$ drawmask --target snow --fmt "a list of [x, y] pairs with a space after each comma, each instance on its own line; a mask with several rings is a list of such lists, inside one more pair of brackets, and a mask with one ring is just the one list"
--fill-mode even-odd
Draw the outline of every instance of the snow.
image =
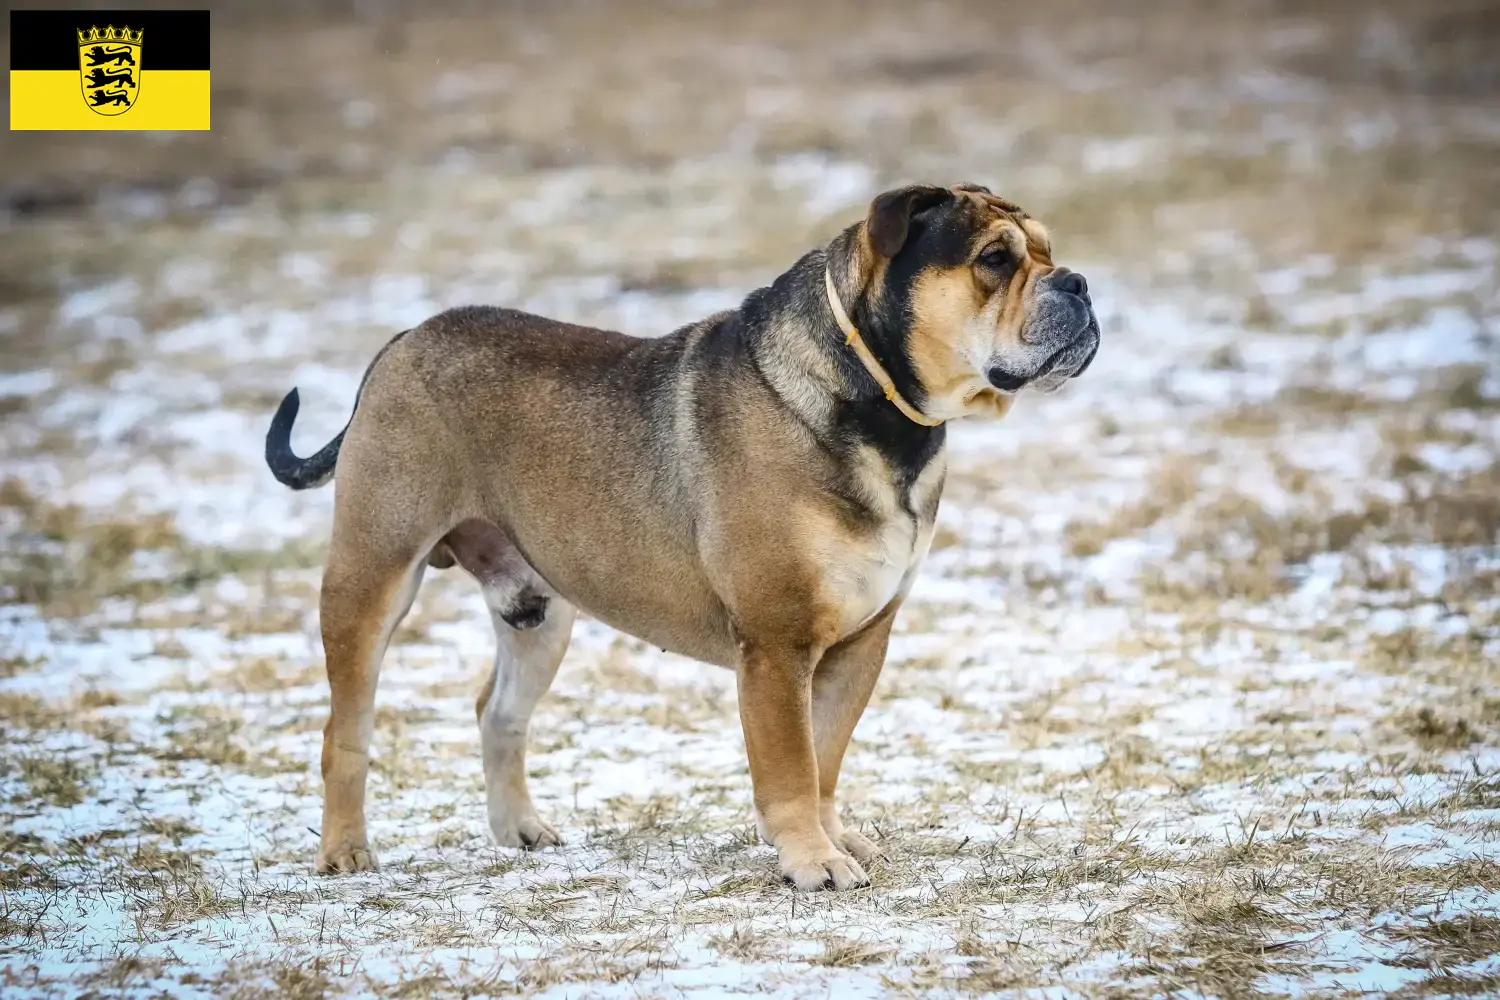
[[[396, 981], [425, 971], [506, 985], [555, 963], [596, 963], [536, 995], [684, 995], [877, 996], [902, 987], [957, 989], [990, 958], [953, 952], [962, 937], [1001, 961], [1012, 944], [1061, 980], [1027, 995], [1068, 996], [1141, 987], [1140, 956], [1094, 935], [1108, 913], [1172, 961], [1190, 912], [1170, 900], [1194, 887], [1286, 916], [1257, 987], [1280, 992], [1397, 990], [1428, 975], [1382, 934], [1405, 918], [1500, 913], [1496, 893], [1440, 881], [1464, 864], [1500, 861], [1499, 756], [1480, 703], [1492, 695], [1497, 602], [1451, 592], [1500, 564], [1493, 546], [1378, 537], [1296, 554], [1264, 595], [1224, 582], [1261, 553], [1289, 542], [1290, 519], [1364, 510], [1370, 494], [1406, 495], [1392, 478], [1391, 421], [1453, 365], [1483, 366], [1482, 387], [1497, 384], [1487, 323], [1450, 300], [1486, 291], [1493, 247], [1469, 246], [1470, 266], [1371, 276], [1357, 291], [1329, 291], [1330, 261], [1281, 262], [1255, 282], [1298, 327], [1416, 302], [1408, 321], [1333, 337], [1243, 329], [1197, 305], [1084, 261], [1105, 334], [1095, 367], [1054, 397], [1024, 396], [1004, 423], [953, 427], [945, 531], [900, 615], [877, 697], [859, 723], [840, 786], [846, 817], [888, 848], [869, 892], [796, 898], [777, 883], [773, 851], [755, 842], [733, 677], [581, 621], [554, 688], [537, 714], [529, 752], [532, 798], [570, 840], [563, 848], [521, 856], [488, 843], [472, 703], [494, 642], [480, 601], [456, 574], [433, 574], [381, 678], [368, 813], [383, 872], [324, 881], [309, 874], [321, 812], [317, 764], [326, 700], [316, 616], [317, 569], [272, 564], [140, 599], [118, 595], [76, 615], [38, 603], [0, 607], [0, 697], [42, 699], [65, 717], [36, 731], [10, 726], [0, 787], [8, 834], [29, 838], [2, 862], [46, 866], [60, 884], [8, 887], [6, 905], [37, 916], [46, 940], [8, 938], [0, 965], [69, 981], [130, 954], [210, 975], [236, 963], [325, 958], [352, 995], [388, 995]], [[623, 291], [616, 267], [639, 251], [616, 238], [576, 244], [567, 269], [545, 265], [555, 245], [507, 246], [523, 230], [581, 227], [580, 194], [593, 192], [598, 225], [632, 231], [641, 217], [620, 188], [683, 185], [707, 204], [650, 249], [655, 261], [733, 260], [740, 249], [726, 233], [753, 216], [722, 176], [735, 162], [712, 156], [652, 172], [569, 165], [510, 180], [472, 176], [472, 197], [503, 199], [482, 264], [423, 273], [405, 253], [442, 255], [442, 229], [431, 220], [395, 230], [388, 258], [353, 278], [317, 239], [364, 239], [382, 220], [343, 209], [302, 225], [230, 214], [215, 232], [271, 231], [279, 248], [259, 287], [228, 287], [206, 313], [148, 333], [130, 314], [153, 295], [204, 295], [224, 274], [188, 253], [143, 276], [63, 291], [52, 329], [125, 342], [128, 362], [101, 381], [42, 367], [0, 375], [0, 396], [28, 399], [29, 428], [6, 427], [7, 471], [44, 499], [107, 521], [166, 511], [188, 545], [266, 552], [327, 539], [331, 494], [282, 491], [260, 465], [264, 425], [276, 397], [296, 384], [304, 402], [292, 447], [306, 454], [342, 428], [369, 357], [394, 333], [468, 296], [654, 334], [729, 305], [764, 276], [757, 262], [698, 287]], [[762, 179], [808, 226], [848, 216], [882, 181], [870, 165], [822, 152], [777, 156]], [[1445, 405], [1413, 452], [1434, 478], [1486, 474], [1500, 455], [1500, 420]], [[1157, 500], [1153, 477], [1171, 459], [1192, 465], [1197, 491], [1083, 555], [1067, 533]], [[1321, 865], [1348, 864], [1351, 892], [1397, 867], [1413, 888], [1398, 909], [1364, 908], [1318, 897]], [[13, 759], [86, 766], [82, 802], [39, 796]], [[1334, 417], [1296, 410], [1284, 391], [1356, 388], [1376, 405]], [[1212, 552], [1191, 540], [1212, 501], [1254, 503], [1266, 526], [1214, 527]], [[1220, 429], [1226, 415], [1266, 404], [1310, 426], [1237, 437]], [[1100, 141], [1084, 155], [1095, 171], [1124, 171], [1155, 155], [1151, 141]], [[1237, 85], [1278, 102], [1316, 97], [1292, 79], [1247, 75]], [[167, 551], [132, 560], [132, 579], [172, 579], [182, 568]], [[837, 942], [884, 950], [866, 966], [819, 965]], [[180, 886], [133, 855], [146, 849], [184, 853]], [[1476, 653], [1431, 674], [1432, 646], [1477, 637]], [[1393, 668], [1371, 653], [1411, 632], [1426, 646]], [[1248, 897], [1242, 883], [1281, 871], [1295, 886]], [[1439, 745], [1424, 748], [1408, 717], [1429, 708]], [[168, 977], [132, 981], [127, 996], [187, 989]], [[34, 454], [38, 430], [72, 434], [69, 446]], [[740, 957], [721, 940], [739, 929], [764, 948]], [[433, 99], [460, 101], [470, 84], [443, 76]]]

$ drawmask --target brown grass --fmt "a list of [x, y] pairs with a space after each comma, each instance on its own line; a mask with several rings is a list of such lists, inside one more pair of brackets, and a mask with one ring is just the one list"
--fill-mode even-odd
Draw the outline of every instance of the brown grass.
[[1097, 554], [1109, 541], [1139, 534], [1191, 501], [1198, 493], [1197, 466], [1193, 460], [1185, 456], [1175, 456], [1150, 476], [1143, 497], [1138, 503], [1116, 510], [1106, 522], [1070, 522], [1065, 531], [1071, 554], [1081, 557]]
[[1468, 721], [1460, 717], [1446, 716], [1428, 705], [1397, 717], [1397, 725], [1416, 740], [1424, 750], [1453, 750], [1467, 747], [1480, 739]]

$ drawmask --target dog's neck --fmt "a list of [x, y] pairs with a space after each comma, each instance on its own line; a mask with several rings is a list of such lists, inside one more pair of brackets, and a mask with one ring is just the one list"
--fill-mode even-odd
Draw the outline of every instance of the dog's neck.
[[904, 475], [916, 476], [940, 450], [946, 439], [945, 427], [918, 424], [890, 402], [885, 390], [849, 346], [830, 305], [825, 270], [873, 356], [903, 398], [919, 412], [926, 398], [905, 353], [901, 330], [887, 317], [866, 310], [852, 278], [839, 264], [851, 258], [855, 231], [851, 228], [826, 248], [806, 255], [770, 285], [751, 294], [740, 308], [746, 319], [741, 329], [752, 331], [751, 352], [767, 381], [785, 403], [809, 428], [832, 428], [840, 441], [824, 442], [840, 451], [857, 442], [874, 446]]
[[892, 378], [872, 352], [844, 309], [841, 296], [834, 283], [831, 271], [825, 266], [824, 276], [826, 297], [836, 323], [844, 337], [845, 346], [851, 348], [867, 372], [881, 387], [887, 400], [909, 419], [922, 426], [933, 427], [941, 425], [944, 421], [928, 417], [911, 405], [897, 389]]

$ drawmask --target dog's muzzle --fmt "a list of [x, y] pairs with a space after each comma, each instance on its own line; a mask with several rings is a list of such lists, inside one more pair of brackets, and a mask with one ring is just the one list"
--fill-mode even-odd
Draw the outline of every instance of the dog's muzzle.
[[985, 373], [990, 384], [1001, 391], [1014, 392], [1028, 386], [1047, 392], [1057, 391], [1068, 379], [1079, 376], [1089, 367], [1099, 348], [1100, 332], [1083, 275], [1060, 268], [1038, 292], [1032, 313], [1022, 333], [1022, 340], [1026, 346], [1021, 358], [995, 363]]

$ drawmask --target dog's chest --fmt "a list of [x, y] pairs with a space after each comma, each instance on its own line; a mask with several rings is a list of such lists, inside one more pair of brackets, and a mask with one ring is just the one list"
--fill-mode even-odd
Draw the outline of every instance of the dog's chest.
[[933, 493], [941, 488], [942, 476], [941, 462], [935, 462], [913, 485], [908, 503], [903, 505], [893, 488], [888, 495], [876, 494], [881, 500], [878, 523], [870, 530], [844, 533], [825, 562], [825, 596], [838, 609], [841, 637], [857, 630], [909, 589], [933, 539], [934, 519], [924, 513], [933, 510]]

